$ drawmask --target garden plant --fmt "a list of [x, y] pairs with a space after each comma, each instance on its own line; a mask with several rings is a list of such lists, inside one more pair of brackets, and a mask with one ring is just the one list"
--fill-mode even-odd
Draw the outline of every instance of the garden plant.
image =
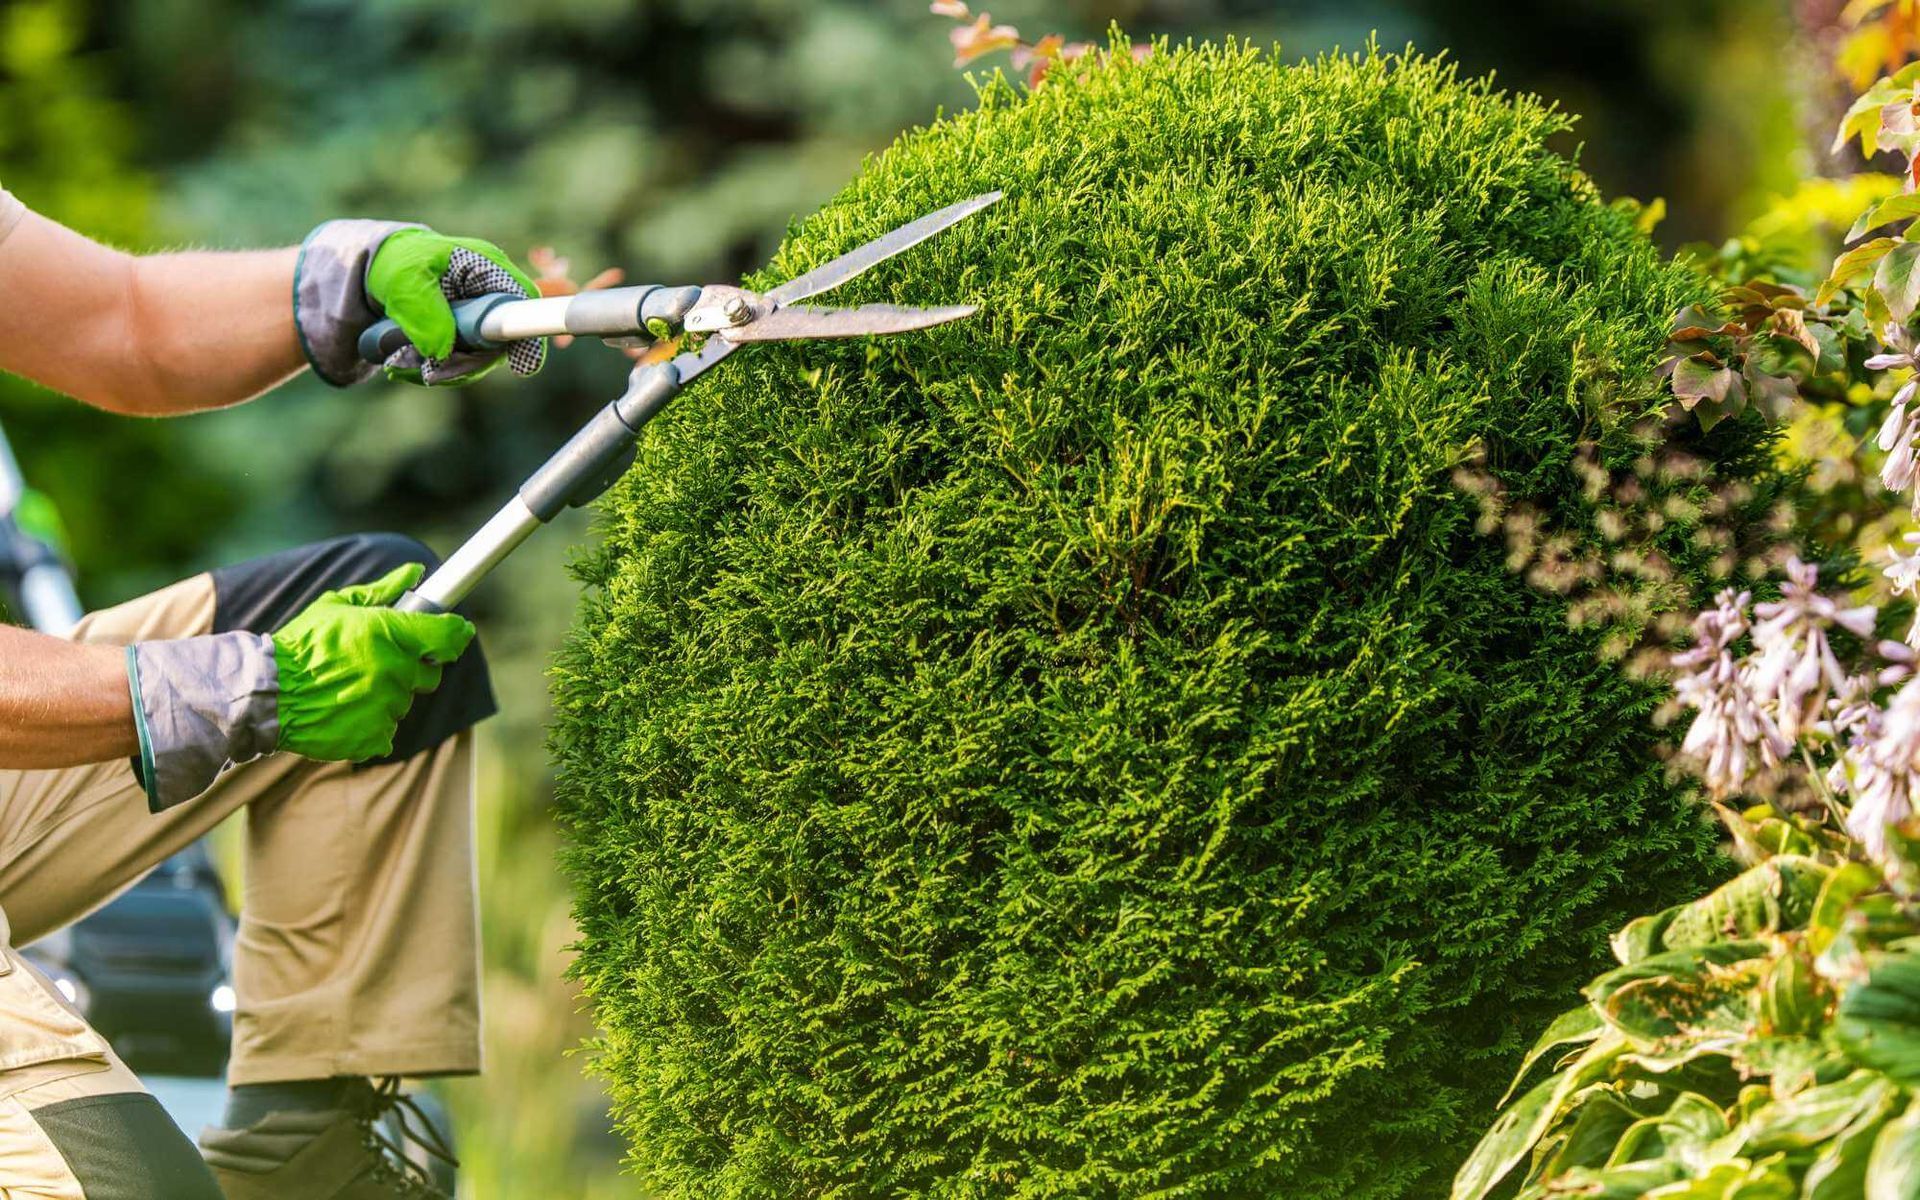
[[[1691, 644], [1671, 655], [1653, 646], [1687, 727], [1677, 760], [1721, 800], [1745, 797], [1747, 810], [1719, 809], [1745, 873], [1704, 897], [1625, 924], [1613, 942], [1618, 965], [1584, 987], [1581, 1004], [1552, 1021], [1521, 1065], [1513, 1100], [1454, 1179], [1454, 1200], [1476, 1200], [1512, 1178], [1522, 1199], [1566, 1195], [1701, 1200], [1753, 1197], [1896, 1200], [1920, 1195], [1920, 833], [1913, 802], [1920, 757], [1920, 697], [1912, 600], [1920, 583], [1920, 537], [1910, 532], [1916, 507], [1915, 320], [1920, 313], [1920, 243], [1909, 237], [1920, 208], [1920, 64], [1906, 65], [1918, 28], [1908, 0], [1850, 4], [1858, 28], [1842, 49], [1843, 69], [1891, 68], [1846, 111], [1834, 150], [1897, 154], [1904, 167], [1898, 180], [1873, 175], [1805, 189], [1765, 223], [1784, 229], [1809, 195], [1846, 199], [1846, 247], [1817, 286], [1763, 235], [1735, 239], [1705, 264], [1727, 285], [1715, 303], [1681, 311], [1666, 364], [1677, 403], [1706, 426], [1757, 403], [1783, 425], [1782, 457], [1801, 459], [1807, 483], [1792, 522], [1807, 543], [1760, 592], [1730, 586], [1693, 620]], [[1630, 523], [1614, 489], [1602, 488], [1595, 509], [1616, 527]], [[1484, 502], [1502, 508], [1497, 485], [1473, 481]], [[1550, 1055], [1557, 1068], [1535, 1082], [1531, 1073]], [[1598, 573], [1599, 590], [1635, 591]]]
[[[1490, 1118], [1510, 1062], [1605, 953], [1605, 932], [1731, 873], [1691, 792], [1648, 753], [1659, 690], [1596, 655], [1604, 630], [1567, 622], [1567, 600], [1517, 577], [1451, 475], [1470, 459], [1517, 505], [1551, 517], [1583, 512], [1589, 472], [1637, 462], [1670, 398], [1654, 369], [1673, 312], [1712, 299], [1699, 275], [1662, 259], [1632, 205], [1607, 205], [1573, 162], [1547, 147], [1567, 118], [1428, 58], [1361, 53], [1290, 67], [1240, 45], [1160, 46], [1141, 56], [1121, 42], [1056, 62], [1033, 90], [990, 81], [974, 109], [906, 135], [786, 241], [766, 277], [782, 280], [941, 203], [1004, 188], [1001, 204], [836, 294], [848, 301], [967, 300], [981, 315], [911, 341], [767, 348], [728, 362], [649, 430], [638, 464], [602, 505], [602, 544], [579, 564], [592, 590], [556, 669], [557, 749], [582, 938], [577, 968], [604, 1031], [594, 1048], [641, 1178], [661, 1196], [1390, 1196], [1437, 1193]], [[1672, 434], [1693, 465], [1674, 490], [1716, 504], [1733, 535], [1770, 498], [1764, 422], [1748, 412]], [[1670, 608], [1703, 605], [1724, 568], [1679, 525], [1662, 541]]]

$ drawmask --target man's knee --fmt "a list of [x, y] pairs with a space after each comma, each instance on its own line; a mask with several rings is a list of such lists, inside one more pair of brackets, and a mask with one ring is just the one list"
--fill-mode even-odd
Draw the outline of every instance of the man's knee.
[[[381, 532], [350, 535], [295, 548], [212, 571], [216, 607], [213, 632], [246, 631], [271, 634], [326, 591], [375, 580], [403, 565], [422, 562], [431, 572], [441, 561], [428, 546], [402, 534]], [[418, 699], [396, 735], [394, 753], [382, 762], [407, 759], [444, 741], [497, 711], [484, 655], [477, 639], [462, 657], [445, 670], [439, 689]]]
[[324, 592], [377, 579], [403, 565], [419, 561], [432, 570], [440, 560], [424, 543], [400, 534], [383, 532], [350, 535], [297, 547], [212, 571], [216, 597], [214, 632], [243, 630], [268, 634], [279, 628]]
[[347, 579], [345, 583], [366, 582], [407, 564], [422, 563], [430, 572], [440, 565], [441, 558], [424, 543], [410, 536], [394, 532], [370, 532], [350, 535], [317, 544], [324, 547], [333, 547], [344, 573], [364, 575], [361, 579]]

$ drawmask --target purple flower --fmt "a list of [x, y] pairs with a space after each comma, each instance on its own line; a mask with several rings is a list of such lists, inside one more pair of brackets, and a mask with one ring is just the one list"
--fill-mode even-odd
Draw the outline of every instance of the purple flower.
[[1795, 558], [1789, 561], [1781, 600], [1756, 605], [1757, 622], [1751, 630], [1756, 652], [1750, 662], [1753, 675], [1750, 684], [1762, 704], [1771, 704], [1781, 733], [1790, 741], [1819, 718], [1829, 697], [1845, 687], [1848, 676], [1831, 647], [1827, 631], [1836, 626], [1864, 639], [1872, 636], [1877, 610], [1874, 606], [1843, 607], [1817, 590], [1818, 569]]
[[1917, 388], [1914, 382], [1909, 382], [1897, 393], [1877, 437], [1877, 445], [1889, 455], [1881, 470], [1881, 481], [1890, 491], [1903, 492], [1909, 489], [1914, 479], [1916, 434], [1920, 432], [1920, 424], [1909, 411], [1908, 404]]
[[1714, 607], [1701, 612], [1694, 620], [1695, 645], [1670, 659], [1677, 673], [1673, 687], [1680, 702], [1698, 711], [1682, 743], [1682, 753], [1697, 761], [1703, 778], [1715, 795], [1723, 796], [1741, 790], [1756, 765], [1776, 767], [1793, 748], [1752, 687], [1752, 669], [1733, 655], [1732, 646], [1750, 630], [1746, 610], [1751, 594], [1724, 589], [1716, 598]]
[[1875, 859], [1886, 856], [1888, 828], [1911, 817], [1915, 769], [1920, 763], [1920, 680], [1902, 686], [1884, 710], [1875, 710], [1854, 734], [1844, 757], [1851, 806], [1846, 822], [1848, 831]]

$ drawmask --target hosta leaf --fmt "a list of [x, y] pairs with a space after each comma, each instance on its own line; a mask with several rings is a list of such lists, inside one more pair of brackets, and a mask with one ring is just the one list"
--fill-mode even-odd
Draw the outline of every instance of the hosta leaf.
[[1894, 322], [1904, 324], [1920, 305], [1920, 243], [1901, 241], [1881, 259], [1875, 273], [1873, 290], [1883, 300], [1888, 317]]
[[1600, 1168], [1605, 1165], [1623, 1134], [1646, 1115], [1643, 1109], [1636, 1108], [1612, 1085], [1601, 1084], [1588, 1087], [1571, 1099], [1564, 1109], [1568, 1118], [1561, 1128], [1556, 1129], [1557, 1142], [1551, 1153], [1536, 1157], [1534, 1175], [1543, 1179], [1551, 1178], [1574, 1168]]
[[1679, 908], [1659, 939], [1666, 949], [1678, 949], [1738, 938], [1749, 938], [1794, 927], [1808, 919], [1829, 870], [1811, 859], [1779, 855], [1751, 868], [1708, 895]]
[[1506, 1104], [1532, 1067], [1548, 1052], [1557, 1047], [1591, 1041], [1599, 1037], [1606, 1025], [1590, 1005], [1583, 1004], [1577, 1008], [1562, 1014], [1553, 1021], [1525, 1057], [1506, 1093], [1502, 1097], [1498, 1104]]
[[[1779, 815], [1768, 805], [1757, 805], [1743, 812], [1737, 812], [1724, 805], [1715, 803], [1715, 813], [1731, 835], [1735, 855], [1745, 866], [1753, 866], [1781, 854], [1812, 858], [1819, 848], [1811, 836], [1792, 821]], [[1832, 333], [1830, 326], [1820, 325], [1814, 328]]]
[[1642, 1056], [1691, 1056], [1728, 1047], [1751, 1035], [1758, 1018], [1761, 983], [1770, 965], [1771, 944], [1757, 941], [1718, 942], [1663, 953], [1610, 971], [1589, 985], [1588, 994], [1610, 1025], [1628, 1037], [1635, 1051]]
[[1456, 1174], [1450, 1195], [1452, 1200], [1481, 1200], [1532, 1148], [1556, 1116], [1571, 1070], [1563, 1075], [1550, 1078], [1537, 1085], [1504, 1111]]
[[1890, 1096], [1877, 1107], [1865, 1113], [1824, 1148], [1808, 1169], [1802, 1183], [1804, 1200], [1856, 1200], [1863, 1195], [1869, 1158], [1877, 1136], [1887, 1123], [1894, 1106]]
[[1896, 893], [1910, 897], [1920, 892], [1920, 839], [1908, 834], [1900, 823], [1886, 826], [1886, 843], [1887, 853], [1881, 864], [1886, 873], [1889, 884]]
[[1862, 863], [1849, 862], [1830, 874], [1823, 885], [1807, 923], [1807, 943], [1809, 951], [1817, 956], [1826, 950], [1841, 927], [1847, 913], [1857, 898], [1878, 886], [1882, 880], [1880, 874]]
[[1651, 1189], [1643, 1193], [1645, 1200], [1796, 1200], [1798, 1189], [1784, 1163], [1776, 1160], [1758, 1163], [1737, 1160], [1716, 1165], [1701, 1175]]
[[1865, 212], [1850, 230], [1845, 239], [1849, 242], [1855, 241], [1873, 229], [1893, 222], [1909, 220], [1920, 215], [1920, 194], [1896, 194], [1874, 205]]
[[1708, 945], [1661, 951], [1605, 972], [1583, 989], [1590, 1000], [1602, 1005], [1619, 989], [1637, 980], [1677, 975], [1695, 975], [1709, 968], [1769, 957], [1773, 948], [1769, 942], [1757, 940], [1715, 942]]
[[1880, 953], [1867, 956], [1867, 980], [1844, 991], [1832, 1027], [1834, 1042], [1855, 1062], [1884, 1072], [1896, 1082], [1909, 1087], [1920, 1085], [1920, 955], [1909, 953]]
[[1667, 927], [1685, 905], [1678, 905], [1657, 913], [1635, 919], [1612, 936], [1610, 943], [1616, 958], [1623, 966], [1632, 965], [1663, 950], [1662, 937]]
[[1582, 1200], [1636, 1200], [1654, 1188], [1684, 1179], [1687, 1169], [1674, 1162], [1654, 1161], [1607, 1168], [1601, 1170], [1577, 1169], [1539, 1183], [1521, 1192], [1515, 1200], [1545, 1200], [1549, 1198], [1578, 1197]]
[[1789, 1095], [1809, 1086], [1817, 1076], [1832, 1078], [1847, 1071], [1852, 1065], [1850, 1060], [1826, 1047], [1824, 1042], [1810, 1037], [1755, 1037], [1731, 1048], [1729, 1054], [1742, 1072], [1750, 1076], [1769, 1075], [1776, 1095]]
[[1728, 1123], [1724, 1111], [1708, 1098], [1694, 1093], [1683, 1093], [1675, 1099], [1659, 1120], [1672, 1131], [1665, 1135], [1670, 1146], [1677, 1140], [1691, 1140], [1703, 1143], [1714, 1140], [1728, 1132]]
[[1665, 1113], [1636, 1122], [1622, 1133], [1609, 1159], [1604, 1165], [1609, 1168], [1656, 1159], [1666, 1159], [1686, 1167], [1689, 1172], [1705, 1169], [1711, 1162], [1710, 1148], [1730, 1130], [1720, 1105], [1699, 1094], [1685, 1091], [1674, 1099]]
[[1662, 1117], [1646, 1117], [1632, 1124], [1623, 1131], [1603, 1166], [1610, 1168], [1641, 1162], [1653, 1161], [1667, 1157], [1669, 1131]]
[[1910, 1103], [1902, 1115], [1886, 1123], [1877, 1134], [1869, 1157], [1865, 1178], [1865, 1200], [1911, 1200], [1920, 1195], [1920, 1104]]
[[1560, 1119], [1565, 1101], [1584, 1086], [1604, 1076], [1611, 1062], [1619, 1056], [1626, 1042], [1611, 1031], [1588, 1047], [1578, 1060], [1562, 1072], [1541, 1082], [1506, 1109], [1455, 1174], [1449, 1200], [1481, 1200], [1531, 1151], [1537, 1141]]
[[1751, 1156], [1815, 1147], [1842, 1132], [1866, 1114], [1879, 1108], [1895, 1090], [1885, 1077], [1872, 1071], [1859, 1071], [1839, 1082], [1811, 1088], [1791, 1097], [1768, 1104], [1736, 1131], [1745, 1137], [1743, 1152]]
[[1829, 994], [1813, 969], [1811, 954], [1803, 943], [1791, 943], [1778, 957], [1769, 971], [1763, 987], [1760, 1012], [1762, 1032], [1782, 1038], [1816, 1033], [1824, 1026]]

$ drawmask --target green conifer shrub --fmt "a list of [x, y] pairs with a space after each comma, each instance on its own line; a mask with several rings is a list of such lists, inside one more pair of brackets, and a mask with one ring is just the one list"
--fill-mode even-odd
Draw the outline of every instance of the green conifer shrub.
[[[791, 276], [938, 205], [998, 187], [1006, 200], [830, 297], [834, 302], [980, 303], [975, 319], [901, 339], [755, 348], [737, 355], [648, 430], [639, 465], [603, 505], [604, 544], [581, 564], [592, 591], [556, 671], [557, 748], [583, 937], [577, 969], [606, 1031], [596, 1050], [641, 1175], [661, 1196], [1380, 1197], [1438, 1193], [1488, 1120], [1516, 1054], [1604, 958], [1606, 934], [1632, 915], [1697, 893], [1721, 872], [1711, 829], [1647, 751], [1655, 688], [1626, 680], [1556, 602], [1511, 573], [1449, 473], [1477, 443], [1512, 494], [1551, 512], [1580, 503], [1573, 448], [1583, 435], [1631, 458], [1626, 428], [1662, 406], [1653, 366], [1670, 315], [1702, 290], [1546, 143], [1566, 119], [1429, 60], [1367, 54], [1290, 67], [1240, 47], [1197, 47], [1056, 75], [1031, 96], [990, 85], [977, 109], [907, 135], [790, 238], [759, 286]], [[1701, 441], [1729, 472], [1756, 471], [1758, 437], [1743, 419]]]

